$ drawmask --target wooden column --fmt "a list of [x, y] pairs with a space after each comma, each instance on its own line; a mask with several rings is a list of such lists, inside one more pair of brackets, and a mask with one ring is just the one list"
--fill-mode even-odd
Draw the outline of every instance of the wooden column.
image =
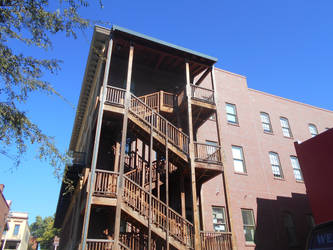
[[199, 213], [198, 214], [197, 197], [196, 181], [195, 172], [195, 163], [194, 158], [195, 160], [194, 141], [193, 129], [192, 116], [191, 96], [190, 75], [190, 70], [189, 63], [185, 61], [186, 75], [186, 94], [187, 98], [188, 118], [188, 128], [190, 141], [189, 144], [189, 153], [191, 173], [191, 186], [192, 192], [193, 212], [195, 244], [195, 249], [201, 249], [200, 234]]
[[180, 177], [180, 183], [181, 199], [181, 214], [183, 218], [186, 218], [186, 202], [185, 191], [184, 178], [184, 174], [181, 174]]
[[151, 123], [150, 126], [150, 135], [149, 154], [149, 203], [148, 220], [149, 218], [148, 225], [148, 250], [150, 250], [152, 241], [151, 240], [151, 233], [152, 215], [152, 167], [153, 149], [153, 120], [154, 110], [152, 109]]
[[[231, 213], [230, 208], [229, 195], [229, 191], [226, 178], [225, 176], [224, 167], [223, 169], [222, 178], [224, 191], [225, 203], [226, 205], [227, 219], [229, 230], [232, 234], [232, 239], [231, 237], [232, 243], [232, 249], [237, 249], [236, 244], [234, 231], [233, 233], [233, 222]], [[214, 66], [213, 65], [211, 69], [212, 87], [214, 91], [214, 97], [216, 105], [216, 113], [215, 111], [216, 119], [216, 124], [218, 139], [218, 143], [221, 147], [221, 142], [220, 131], [221, 131], [219, 115], [218, 109], [219, 105], [217, 91], [216, 87], [215, 74]], [[220, 155], [222, 162], [223, 166], [225, 162], [225, 161], [223, 157], [222, 150], [222, 146], [220, 149]]]
[[114, 230], [114, 235], [115, 249], [118, 249], [119, 243], [120, 224], [121, 220], [121, 210], [123, 190], [123, 186], [124, 164], [125, 158], [126, 138], [127, 134], [128, 114], [131, 96], [130, 92], [132, 72], [133, 59], [134, 51], [134, 47], [131, 43], [129, 53], [128, 67], [127, 76], [126, 87], [125, 100], [125, 104], [124, 106], [125, 110], [123, 118], [122, 132], [121, 143], [120, 157], [119, 174], [117, 186], [117, 199], [116, 214]]
[[87, 199], [85, 212], [83, 226], [82, 245], [81, 243], [82, 250], [84, 250], [86, 246], [86, 240], [87, 240], [89, 224], [91, 208], [92, 193], [93, 193], [95, 178], [95, 174], [97, 162], [101, 131], [102, 123], [103, 112], [106, 95], [106, 90], [108, 79], [112, 53], [113, 41], [111, 37], [108, 46], [107, 57], [104, 74], [102, 89], [100, 96], [100, 102], [97, 121], [96, 130], [93, 153], [91, 167], [91, 172], [89, 180], [89, 190]]
[[166, 233], [166, 250], [169, 250], [169, 211], [168, 213], [169, 205], [169, 164], [168, 145], [168, 125], [166, 129], [165, 146], [165, 159], [166, 177], [166, 184], [165, 182], [166, 188], [166, 203], [167, 207], [166, 220], [166, 226], [167, 224]]
[[114, 168], [114, 172], [118, 172], [119, 170], [119, 166], [120, 150], [120, 143], [118, 141], [116, 142], [115, 155]]

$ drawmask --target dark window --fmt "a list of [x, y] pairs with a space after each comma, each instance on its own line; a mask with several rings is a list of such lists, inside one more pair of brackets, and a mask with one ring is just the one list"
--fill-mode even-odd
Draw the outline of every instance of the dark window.
[[18, 224], [16, 224], [14, 228], [13, 236], [14, 235], [15, 236], [19, 234], [20, 225]]
[[286, 230], [288, 237], [288, 244], [290, 247], [294, 247], [299, 245], [296, 234], [296, 230], [294, 222], [291, 214], [286, 212], [285, 214], [284, 212], [284, 226]]

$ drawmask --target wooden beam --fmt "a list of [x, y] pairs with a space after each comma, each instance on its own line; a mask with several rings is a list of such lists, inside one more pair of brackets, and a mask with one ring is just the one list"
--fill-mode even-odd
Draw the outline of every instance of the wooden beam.
[[89, 188], [88, 195], [87, 199], [83, 225], [82, 244], [81, 243], [82, 250], [85, 250], [86, 246], [86, 242], [88, 234], [89, 223], [91, 210], [92, 193], [93, 193], [95, 178], [95, 174], [97, 163], [99, 147], [101, 130], [103, 119], [102, 121], [103, 115], [103, 108], [106, 97], [106, 87], [107, 85], [111, 60], [113, 40], [110, 38], [108, 46], [107, 57], [105, 68], [103, 81], [102, 90], [100, 94], [100, 104], [98, 114], [94, 144], [92, 160], [91, 167], [91, 172], [89, 182]]
[[[168, 209], [169, 207], [169, 162], [168, 145], [168, 139], [169, 138], [165, 137], [165, 159], [166, 177], [166, 185], [165, 183], [166, 189], [166, 203]], [[166, 223], [167, 227], [166, 232], [166, 250], [169, 250], [169, 212], [167, 212], [166, 215]], [[168, 125], [166, 128], [166, 134], [168, 134]]]
[[200, 233], [199, 216], [197, 202], [196, 176], [195, 175], [195, 163], [194, 158], [195, 160], [194, 145], [193, 125], [192, 122], [192, 110], [191, 97], [190, 74], [190, 69], [189, 62], [185, 62], [186, 84], [187, 107], [188, 109], [188, 126], [189, 136], [190, 140], [189, 145], [190, 167], [191, 171], [191, 182], [192, 196], [194, 228], [194, 237], [195, 241], [194, 245], [196, 250], [200, 250], [201, 248]]
[[120, 162], [119, 169], [119, 174], [117, 186], [117, 198], [116, 215], [114, 229], [114, 233], [115, 247], [118, 248], [120, 228], [121, 216], [121, 209], [123, 190], [123, 180], [124, 170], [126, 139], [127, 134], [128, 114], [129, 108], [131, 95], [130, 94], [132, 71], [134, 51], [134, 46], [130, 45], [129, 53], [128, 66], [126, 86], [125, 101], [125, 110], [123, 118], [121, 144]]
[[[229, 199], [230, 195], [229, 191], [228, 184], [224, 171], [222, 173], [222, 179], [224, 190], [225, 203], [226, 207], [227, 219], [229, 229], [232, 234], [231, 240], [232, 242], [232, 248], [236, 250], [236, 242], [235, 235], [233, 231], [234, 225], [231, 212], [230, 209], [230, 204]], [[212, 86], [214, 93], [215, 103], [218, 103], [218, 99], [217, 92], [215, 77], [215, 69], [213, 65], [211, 71]], [[217, 109], [215, 113], [216, 117], [216, 120], [215, 118], [219, 145], [221, 145], [221, 140], [220, 133], [221, 129], [220, 124], [220, 116], [218, 110]], [[222, 161], [223, 166], [225, 162], [224, 158], [224, 154], [222, 154], [222, 148], [221, 146], [220, 155]]]
[[181, 214], [183, 218], [186, 218], [186, 203], [185, 190], [184, 179], [184, 175], [182, 172], [180, 175], [180, 183], [181, 199]]
[[[151, 233], [152, 215], [152, 168], [153, 150], [153, 125], [151, 121], [150, 126], [150, 134], [149, 153], [149, 206], [148, 217], [149, 221], [148, 226], [148, 250], [151, 250], [152, 241], [151, 238]], [[152, 110], [152, 118], [154, 114], [154, 110]]]
[[196, 83], [193, 84], [197, 85], [201, 85], [200, 84], [206, 77], [211, 71], [211, 68], [207, 68], [206, 70], [200, 78], [198, 79]]

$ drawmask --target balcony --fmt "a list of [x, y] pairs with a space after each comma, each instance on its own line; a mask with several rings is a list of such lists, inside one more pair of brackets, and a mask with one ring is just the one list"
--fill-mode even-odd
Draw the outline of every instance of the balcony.
[[203, 102], [209, 104], [215, 105], [214, 90], [209, 89], [195, 85], [191, 84], [191, 95], [192, 99], [198, 101]]
[[200, 162], [210, 163], [211, 164], [222, 165], [221, 152], [221, 147], [217, 145], [213, 145], [209, 144], [195, 142], [194, 144], [195, 148], [195, 161]]
[[173, 113], [174, 109], [174, 94], [162, 91], [160, 91], [154, 93], [142, 96], [139, 97], [140, 100], [148, 106], [158, 112], [160, 112]]
[[210, 232], [202, 231], [201, 233], [200, 231], [201, 245], [201, 249], [204, 250], [227, 249], [226, 250], [232, 249], [231, 234], [230, 232]]

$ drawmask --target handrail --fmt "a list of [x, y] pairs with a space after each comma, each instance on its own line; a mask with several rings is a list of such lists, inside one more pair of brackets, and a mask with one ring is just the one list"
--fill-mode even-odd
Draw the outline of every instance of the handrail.
[[[169, 215], [169, 234], [174, 238], [181, 242], [181, 243], [190, 247], [193, 247], [194, 237], [193, 224], [182, 217], [182, 216], [153, 195], [152, 196], [152, 223], [160, 228], [165, 231], [167, 226], [166, 222], [166, 218], [167, 212]], [[133, 181], [126, 176], [124, 176], [124, 190], [123, 195], [124, 201], [141, 215], [148, 218], [149, 204], [149, 193]]]
[[196, 161], [200, 161], [214, 163], [218, 163], [218, 164], [222, 163], [221, 154], [221, 146], [217, 145], [213, 145], [205, 143], [194, 142], [195, 150], [195, 159]]
[[117, 193], [117, 185], [119, 173], [117, 172], [102, 170], [96, 169], [96, 175], [94, 189], [94, 195], [99, 195], [111, 197], [116, 197]]
[[157, 113], [138, 98], [132, 94], [131, 97], [130, 111], [134, 113], [136, 116], [149, 125], [153, 125], [153, 128], [163, 136], [166, 136], [171, 143], [179, 149], [188, 155], [189, 149], [189, 137], [172, 124], [166, 119], [164, 117]]
[[107, 86], [106, 100], [104, 101], [111, 103], [121, 105], [123, 106], [125, 103], [125, 92], [127, 92], [123, 89], [111, 86]]
[[214, 91], [214, 90], [209, 89], [195, 85], [191, 84], [191, 97], [195, 99], [213, 104], [215, 104]]
[[111, 250], [114, 244], [114, 240], [100, 239], [87, 239], [87, 246], [86, 250], [94, 250], [98, 249], [109, 250], [109, 249]]
[[231, 239], [232, 233], [230, 232], [216, 232], [206, 231], [202, 231], [200, 232], [201, 244], [201, 249], [204, 250], [226, 249], [232, 249], [232, 243]]

